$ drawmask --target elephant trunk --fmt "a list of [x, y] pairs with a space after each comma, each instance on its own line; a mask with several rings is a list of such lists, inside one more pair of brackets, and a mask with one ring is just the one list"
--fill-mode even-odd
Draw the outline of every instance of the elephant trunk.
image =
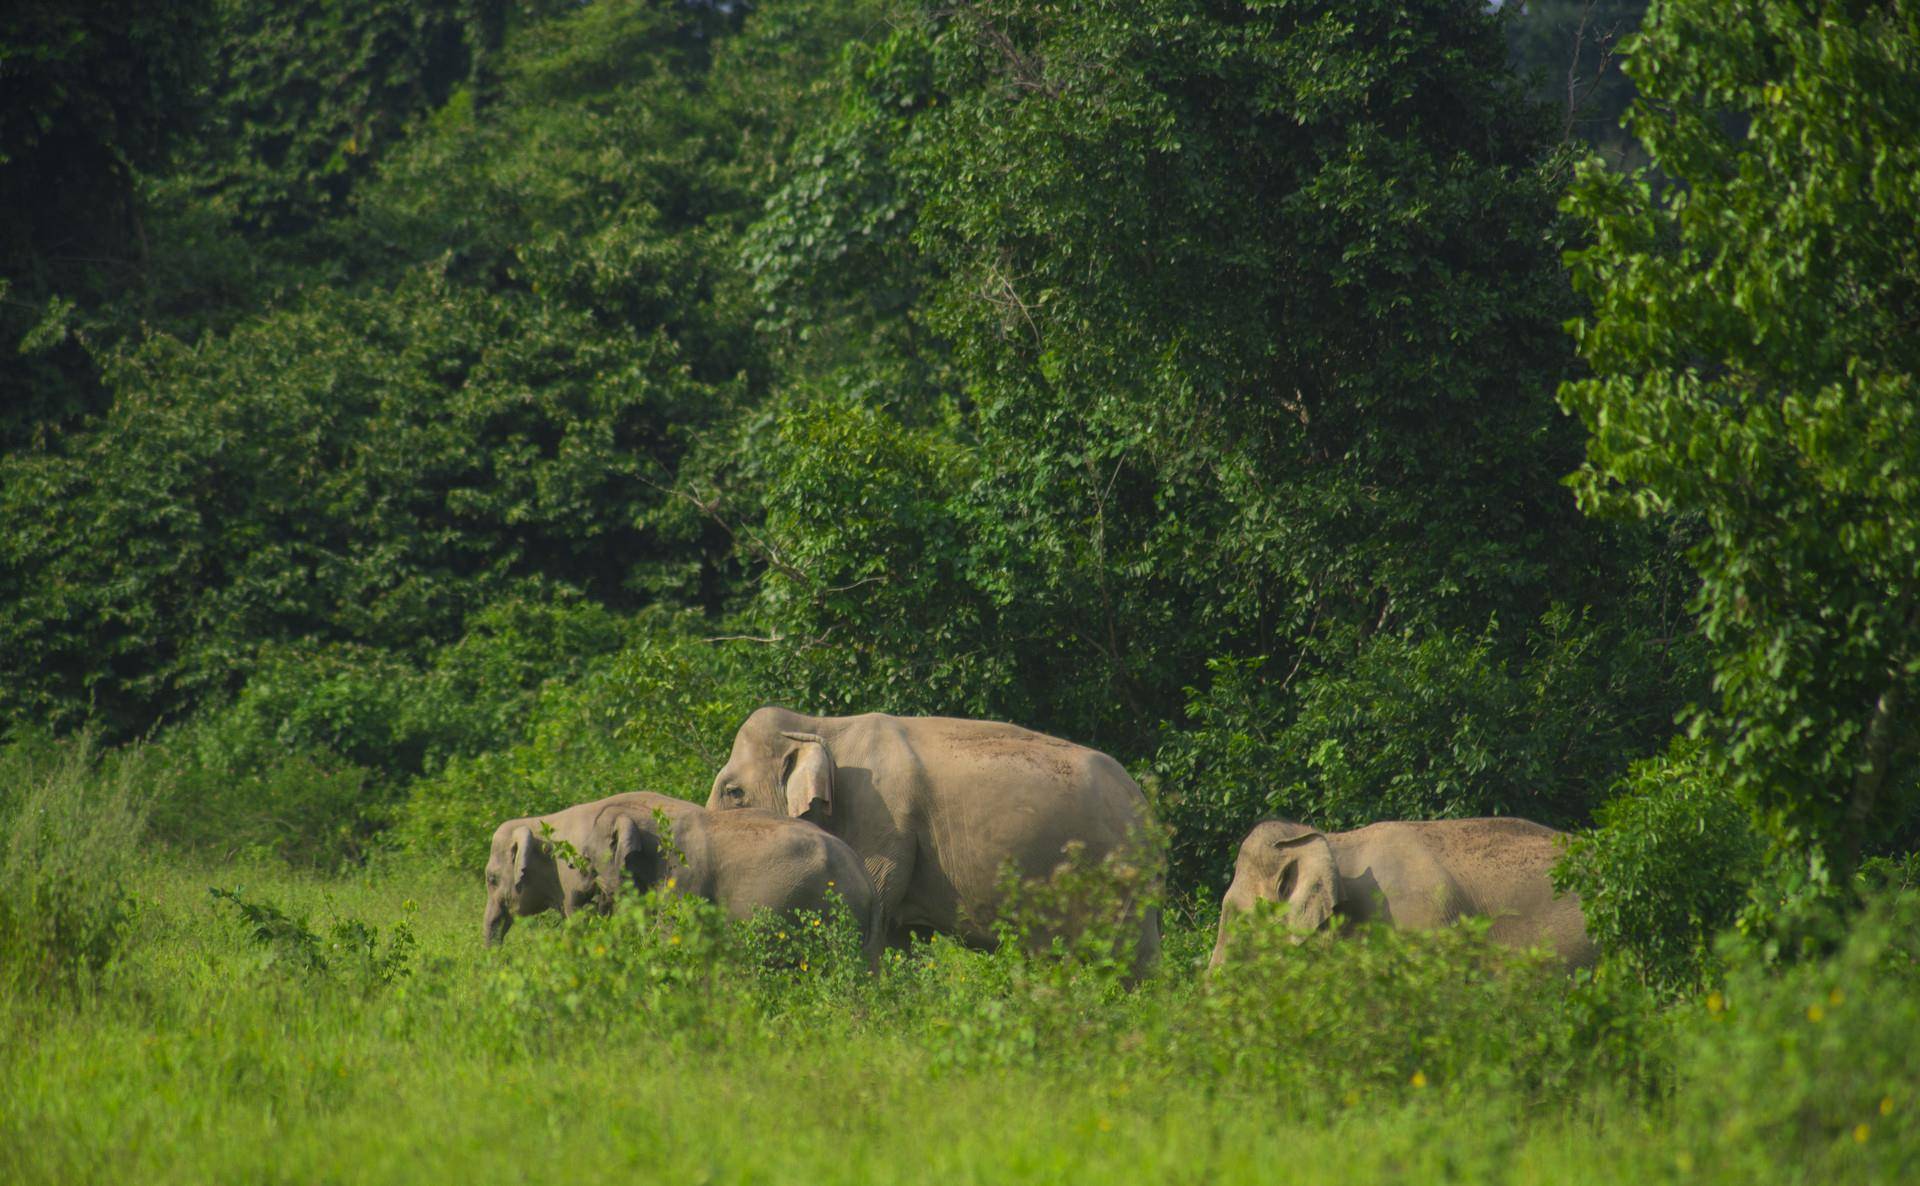
[[1226, 960], [1228, 941], [1228, 928], [1230, 921], [1229, 917], [1223, 913], [1217, 933], [1216, 942], [1208, 963], [1208, 971], [1213, 972], [1222, 966]]
[[490, 947], [499, 944], [512, 925], [513, 915], [503, 902], [496, 898], [489, 898], [483, 925], [485, 944]]

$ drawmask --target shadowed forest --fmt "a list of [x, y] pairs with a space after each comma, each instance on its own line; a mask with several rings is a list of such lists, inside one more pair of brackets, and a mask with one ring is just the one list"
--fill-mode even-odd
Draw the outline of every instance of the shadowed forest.
[[[0, 14], [0, 1181], [610, 1181], [643, 1175], [721, 1182], [1903, 1182], [1920, 1175], [1920, 12], [1916, 0], [1343, 0], [1048, 2], [593, 0], [19, 0]], [[1139, 870], [1087, 869], [1010, 889], [994, 951], [927, 935], [871, 961], [844, 910], [730, 921], [707, 901], [647, 892], [481, 942], [495, 825], [638, 789], [706, 803], [744, 719], [769, 703], [824, 716], [873, 712], [1009, 721], [1104, 751], [1143, 789], [1164, 854], [1162, 956], [1136, 984], [1126, 946]], [[1552, 875], [1603, 956], [1590, 970], [1489, 943], [1484, 920], [1440, 930], [1247, 926], [1238, 960], [1206, 970], [1241, 837], [1276, 816], [1321, 828], [1517, 816], [1570, 834]]]

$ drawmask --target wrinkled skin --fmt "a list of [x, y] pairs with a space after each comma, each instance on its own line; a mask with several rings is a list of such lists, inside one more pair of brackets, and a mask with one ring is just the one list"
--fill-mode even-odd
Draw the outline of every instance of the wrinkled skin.
[[1563, 833], [1514, 817], [1420, 822], [1382, 822], [1345, 833], [1325, 833], [1283, 820], [1259, 823], [1241, 843], [1232, 883], [1223, 898], [1218, 935], [1210, 966], [1217, 967], [1228, 958], [1230, 933], [1260, 901], [1287, 902], [1286, 925], [1303, 935], [1318, 929], [1336, 914], [1361, 922], [1378, 921], [1413, 930], [1441, 927], [1467, 917], [1490, 917], [1492, 940], [1516, 948], [1547, 947], [1571, 969], [1593, 965], [1599, 954], [1587, 934], [1577, 896], [1556, 895], [1548, 874], [1562, 852]]
[[[822, 718], [762, 707], [740, 727], [728, 761], [715, 777], [708, 806], [718, 811], [755, 807], [815, 821], [841, 838], [859, 854], [872, 878], [890, 943], [901, 944], [914, 929], [946, 933], [978, 946], [990, 946], [1000, 901], [999, 872], [1009, 863], [1023, 878], [1047, 878], [1061, 865], [1069, 845], [1077, 843], [1093, 861], [1116, 857], [1159, 866], [1159, 854], [1142, 843], [1151, 817], [1143, 792], [1119, 764], [1103, 753], [1007, 724], [959, 719], [896, 717], [883, 714]], [[1136, 949], [1136, 975], [1158, 958], [1159, 912], [1147, 910]]]
[[[697, 895], [719, 904], [732, 918], [743, 919], [763, 908], [787, 915], [799, 910], [826, 911], [832, 894], [840, 897], [862, 931], [870, 957], [876, 954], [880, 938], [873, 890], [863, 865], [850, 847], [811, 823], [767, 812], [712, 813], [692, 802], [637, 791], [585, 804], [530, 821], [510, 820], [496, 831], [484, 927], [489, 944], [500, 941], [513, 918], [559, 908], [565, 915], [586, 907], [606, 911], [629, 884], [642, 893], [664, 883], [672, 893]], [[553, 836], [573, 844], [592, 871], [591, 876], [554, 857], [551, 844], [540, 840], [539, 819], [554, 823]], [[521, 860], [518, 844], [531, 836], [532, 860]], [[669, 844], [662, 841], [661, 816], [666, 819]], [[526, 874], [515, 883], [516, 861]]]

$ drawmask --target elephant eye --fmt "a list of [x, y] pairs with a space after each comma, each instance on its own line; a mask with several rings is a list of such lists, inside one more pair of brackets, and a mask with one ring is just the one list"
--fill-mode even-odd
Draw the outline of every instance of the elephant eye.
[[735, 801], [740, 801], [744, 800], [744, 789], [736, 785], [727, 787], [725, 792], [728, 797]]

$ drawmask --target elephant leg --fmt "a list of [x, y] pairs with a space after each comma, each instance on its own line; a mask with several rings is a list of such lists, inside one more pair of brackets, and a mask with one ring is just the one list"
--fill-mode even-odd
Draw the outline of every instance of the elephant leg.
[[1153, 905], [1144, 912], [1140, 933], [1134, 955], [1129, 983], [1136, 984], [1145, 979], [1153, 970], [1159, 959], [1161, 950], [1161, 908]]

